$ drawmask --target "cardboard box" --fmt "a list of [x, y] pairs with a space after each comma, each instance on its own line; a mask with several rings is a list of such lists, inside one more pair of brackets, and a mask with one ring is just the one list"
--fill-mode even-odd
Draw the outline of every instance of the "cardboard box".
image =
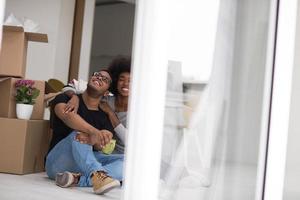
[[[14, 78], [0, 78], [0, 92], [1, 96], [0, 101], [0, 117], [15, 118], [16, 118], [16, 111], [15, 90], [15, 81], [20, 79]], [[38, 81], [34, 80], [35, 82], [34, 87], [38, 88], [40, 90], [40, 94], [36, 100], [36, 102], [34, 105], [33, 112], [31, 118], [35, 120], [39, 120], [43, 119], [45, 106], [44, 103], [45, 85], [45, 81]]]
[[49, 121], [45, 120], [24, 120], [4, 118], [0, 118], [0, 128], [1, 126], [0, 135], [0, 172], [10, 173], [17, 174], [25, 174], [44, 171], [44, 158], [48, 150], [50, 141]]
[[0, 76], [25, 77], [25, 70], [27, 51], [28, 41], [43, 42], [48, 42], [47, 34], [36, 33], [24, 32], [23, 27], [11, 26], [3, 26], [3, 31], [2, 46], [0, 54]]

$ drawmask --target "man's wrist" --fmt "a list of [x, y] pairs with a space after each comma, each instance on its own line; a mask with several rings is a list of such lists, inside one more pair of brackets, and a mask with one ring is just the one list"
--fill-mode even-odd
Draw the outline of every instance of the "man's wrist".
[[88, 128], [88, 133], [89, 135], [96, 134], [97, 130], [97, 129], [93, 127], [89, 127], [91, 128]]

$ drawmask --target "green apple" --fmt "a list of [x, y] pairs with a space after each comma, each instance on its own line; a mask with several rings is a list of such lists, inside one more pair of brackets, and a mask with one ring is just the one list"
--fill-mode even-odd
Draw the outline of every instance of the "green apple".
[[105, 154], [111, 154], [113, 151], [115, 147], [116, 141], [117, 140], [112, 139], [111, 141], [102, 148], [102, 152]]

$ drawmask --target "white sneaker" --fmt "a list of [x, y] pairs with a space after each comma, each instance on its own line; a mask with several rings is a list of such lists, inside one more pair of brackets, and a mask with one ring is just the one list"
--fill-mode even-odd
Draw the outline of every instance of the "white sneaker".
[[57, 185], [64, 188], [76, 185], [79, 181], [79, 179], [81, 175], [80, 173], [72, 173], [67, 171], [62, 173], [57, 173], [56, 176], [55, 181], [56, 185]]

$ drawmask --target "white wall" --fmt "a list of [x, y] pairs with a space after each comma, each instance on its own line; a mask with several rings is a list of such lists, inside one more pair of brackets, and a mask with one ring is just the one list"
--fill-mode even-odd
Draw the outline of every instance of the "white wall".
[[119, 55], [125, 55], [130, 56], [132, 49], [133, 30], [135, 10], [135, 5], [131, 4], [114, 4], [110, 5], [96, 6], [95, 11], [93, 36], [90, 69], [91, 72], [99, 70], [99, 67], [102, 67], [108, 64], [114, 56]]
[[6, 3], [6, 14], [12, 13], [21, 20], [24, 16], [40, 24], [40, 32], [48, 34], [49, 43], [45, 43], [29, 42], [28, 47], [26, 70], [26, 78], [41, 80], [47, 80], [50, 78], [55, 78], [67, 83], [70, 54], [72, 34], [75, 0], [22, 0], [24, 1], [16, 0], [8, 0]]
[[95, 4], [95, 0], [87, 0], [89, 1], [85, 1], [85, 7], [84, 12], [82, 33], [81, 46], [80, 56], [79, 65], [79, 71], [78, 78], [84, 80], [88, 80], [89, 74], [90, 59], [91, 55], [92, 37], [93, 26], [94, 16]]
[[285, 176], [284, 195], [284, 200], [296, 200], [300, 199], [300, 192], [299, 188], [300, 182], [300, 155], [299, 157], [300, 149], [300, 125], [299, 121], [300, 117], [300, 78], [299, 80], [300, 74], [300, 57], [298, 53], [300, 50], [300, 39], [299, 35], [300, 31], [300, 5], [298, 2], [298, 15], [296, 35], [295, 53], [294, 70], [292, 86], [292, 90], [290, 114], [289, 134], [288, 138], [288, 142], [287, 155]]
[[[5, 10], [5, 3], [6, 1], [5, 0], [1, 0], [0, 3], [0, 21], [2, 22], [4, 18]], [[1, 27], [0, 28], [0, 44], [2, 47], [2, 23], [0, 23]]]

